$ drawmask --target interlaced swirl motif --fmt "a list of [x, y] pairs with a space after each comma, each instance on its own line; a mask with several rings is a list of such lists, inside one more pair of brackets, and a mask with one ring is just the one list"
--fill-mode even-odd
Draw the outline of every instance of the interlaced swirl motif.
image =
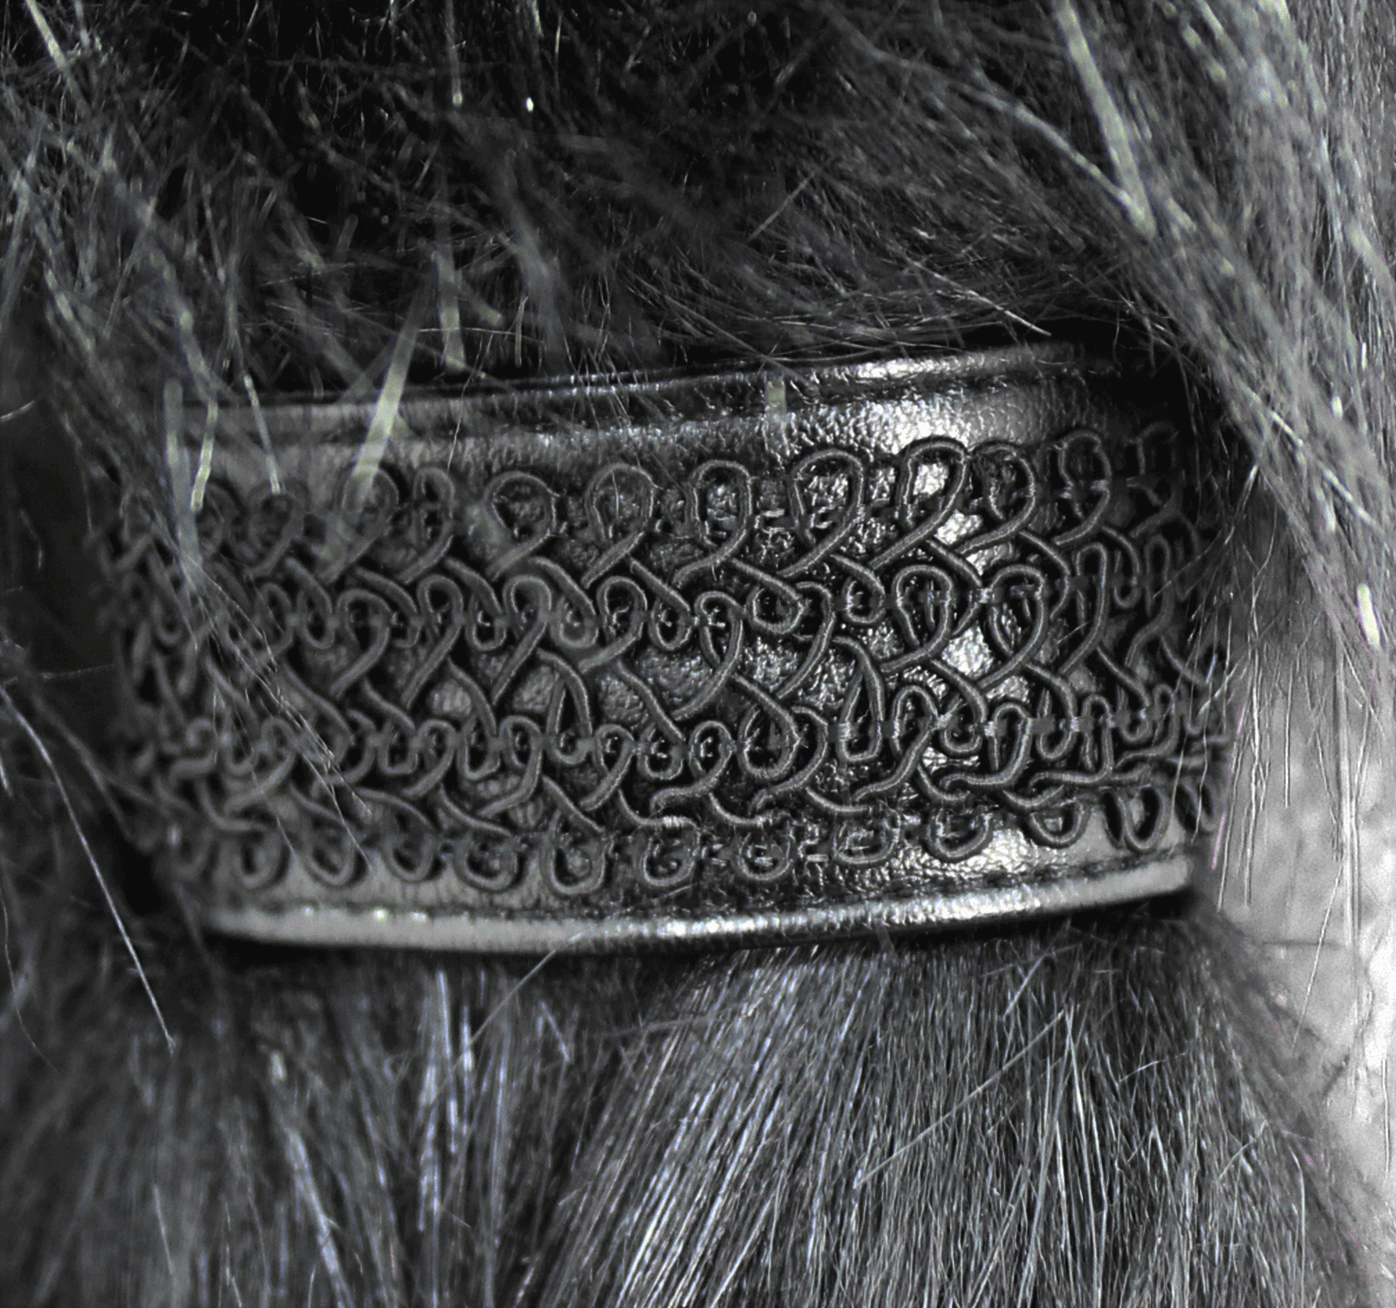
[[894, 455], [818, 448], [781, 467], [715, 457], [686, 468], [611, 461], [569, 477], [520, 466], [481, 484], [444, 467], [382, 468], [352, 514], [347, 480], [336, 511], [313, 512], [309, 494], [263, 489], [246, 498], [215, 476], [197, 518], [204, 570], [197, 584], [128, 506], [114, 554], [120, 658], [129, 693], [129, 770], [177, 835], [186, 876], [230, 848], [240, 891], [254, 893], [282, 877], [290, 848], [327, 888], [353, 884], [373, 850], [402, 884], [454, 877], [486, 903], [517, 892], [528, 869], [549, 902], [612, 903], [703, 885], [708, 898], [755, 896], [811, 862], [836, 870], [874, 867], [907, 847], [948, 866], [977, 853], [1004, 823], [1041, 847], [1068, 848], [1101, 815], [1122, 852], [1153, 849], [1176, 811], [1195, 830], [1213, 811], [1208, 765], [1222, 730], [1214, 653], [1194, 605], [1203, 537], [1183, 506], [1174, 428], [1159, 421], [1122, 440], [1081, 428], [1034, 446], [924, 439]]

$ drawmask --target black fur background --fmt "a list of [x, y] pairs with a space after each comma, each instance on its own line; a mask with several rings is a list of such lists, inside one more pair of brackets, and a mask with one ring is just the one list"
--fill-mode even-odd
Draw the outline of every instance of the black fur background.
[[0, 1022], [0, 1284], [13, 1304], [1302, 1304], [1358, 1301], [1361, 1220], [1330, 1191], [1332, 1165], [1277, 1067], [1278, 1028], [1231, 961], [1238, 948], [1202, 909], [1182, 904], [981, 936], [724, 956], [578, 963], [279, 953], [201, 940], [171, 912], [107, 814], [101, 636], [76, 540], [113, 465], [174, 515], [162, 417], [171, 397], [205, 407], [539, 374], [855, 357], [1060, 337], [1150, 354], [1189, 388], [1234, 531], [1218, 564], [1218, 594], [1236, 602], [1240, 678], [1276, 684], [1296, 659], [1341, 658], [1377, 707], [1386, 700], [1393, 579], [1390, 54], [1395, 38], [1383, 7], [1314, 0], [1092, 0], [750, 3], [366, 1], [104, 4], [25, 0], [0, 15], [0, 314], [6, 447], [5, 839], [0, 858], [9, 995]]

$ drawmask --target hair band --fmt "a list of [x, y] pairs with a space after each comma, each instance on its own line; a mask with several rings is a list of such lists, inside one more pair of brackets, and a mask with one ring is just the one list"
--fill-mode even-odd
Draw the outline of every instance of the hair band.
[[1215, 822], [1226, 721], [1215, 616], [1201, 604], [1209, 529], [1190, 468], [1195, 442], [1175, 389], [1057, 347], [825, 368], [517, 387], [461, 396], [407, 393], [388, 422], [374, 404], [303, 402], [218, 414], [199, 505], [173, 530], [129, 494], [105, 548], [121, 694], [120, 774], [138, 803], [130, 823], [166, 885], [206, 929], [273, 942], [530, 952], [784, 941], [966, 924], [1088, 908], [1182, 889], [1196, 836]]

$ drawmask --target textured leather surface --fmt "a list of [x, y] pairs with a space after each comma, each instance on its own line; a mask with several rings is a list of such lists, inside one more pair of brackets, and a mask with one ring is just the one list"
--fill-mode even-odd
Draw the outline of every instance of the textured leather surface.
[[1186, 843], [1212, 816], [1224, 719], [1215, 693], [1221, 662], [1193, 596], [1207, 534], [1186, 494], [1187, 441], [1164, 393], [1063, 351], [1018, 352], [806, 372], [537, 388], [460, 398], [409, 395], [388, 425], [372, 405], [292, 405], [222, 416], [198, 490], [197, 541], [182, 557], [128, 504], [112, 552], [131, 782], [156, 801], [144, 832], [170, 884], [212, 928], [270, 939], [528, 951], [805, 938], [1052, 912], [1176, 889], [1187, 879]]

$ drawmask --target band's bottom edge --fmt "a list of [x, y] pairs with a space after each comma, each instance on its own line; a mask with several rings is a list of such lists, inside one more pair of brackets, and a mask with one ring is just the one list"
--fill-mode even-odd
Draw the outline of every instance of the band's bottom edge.
[[1015, 920], [1085, 911], [1178, 892], [1190, 885], [1191, 858], [1180, 852], [1140, 865], [1086, 876], [1062, 877], [1038, 884], [1016, 884], [935, 895], [870, 898], [819, 906], [701, 916], [665, 915], [661, 912], [604, 918], [475, 917], [380, 907], [346, 908], [311, 905], [263, 909], [246, 905], [208, 908], [199, 916], [212, 932], [274, 944], [316, 947], [371, 947], [507, 954], [594, 953], [790, 943], [870, 935], [958, 929]]

